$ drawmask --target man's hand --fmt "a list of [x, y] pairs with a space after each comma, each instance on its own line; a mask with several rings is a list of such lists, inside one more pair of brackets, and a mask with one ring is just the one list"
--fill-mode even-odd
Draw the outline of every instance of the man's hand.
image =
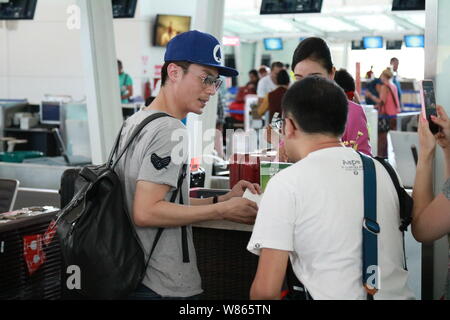
[[235, 197], [219, 204], [221, 207], [221, 214], [224, 219], [227, 220], [239, 223], [250, 224], [254, 224], [258, 208], [257, 204], [250, 200], [243, 198]]
[[261, 194], [261, 189], [259, 185], [255, 183], [251, 183], [247, 181], [243, 180], [240, 180], [232, 189], [232, 190], [220, 198], [221, 201], [226, 201], [235, 197], [242, 197], [246, 189], [248, 189], [254, 194]]

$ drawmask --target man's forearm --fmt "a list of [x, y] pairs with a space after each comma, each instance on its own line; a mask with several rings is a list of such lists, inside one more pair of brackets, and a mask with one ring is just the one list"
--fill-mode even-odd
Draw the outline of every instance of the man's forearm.
[[219, 220], [224, 219], [219, 205], [190, 206], [180, 205], [164, 201], [159, 201], [149, 209], [134, 215], [134, 221], [137, 226], [144, 227], [174, 227], [192, 224], [192, 223], [211, 220]]

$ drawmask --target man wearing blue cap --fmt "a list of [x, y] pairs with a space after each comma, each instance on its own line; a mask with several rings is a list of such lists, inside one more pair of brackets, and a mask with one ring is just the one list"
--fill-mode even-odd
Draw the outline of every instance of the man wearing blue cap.
[[[218, 40], [211, 35], [197, 31], [190, 31], [176, 36], [168, 44], [162, 70], [162, 87], [155, 99], [148, 107], [128, 118], [122, 131], [121, 148], [135, 127], [150, 115], [161, 112], [167, 115], [150, 122], [132, 144], [116, 169], [121, 181], [128, 210], [134, 222], [137, 234], [143, 245], [147, 258], [159, 234], [158, 228], [164, 228], [155, 246], [143, 281], [130, 299], [197, 298], [202, 292], [201, 281], [197, 266], [195, 250], [193, 244], [191, 224], [202, 221], [213, 220], [228, 220], [253, 225], [258, 210], [256, 203], [241, 197], [247, 188], [253, 193], [260, 193], [259, 186], [242, 180], [228, 193], [222, 196], [204, 199], [189, 199], [189, 178], [183, 179], [183, 170], [189, 164], [187, 130], [180, 120], [186, 117], [189, 112], [201, 114], [211, 96], [215, 94], [222, 81], [219, 76], [238, 76], [238, 71], [221, 65], [222, 53]], [[185, 176], [189, 177], [189, 168]]]

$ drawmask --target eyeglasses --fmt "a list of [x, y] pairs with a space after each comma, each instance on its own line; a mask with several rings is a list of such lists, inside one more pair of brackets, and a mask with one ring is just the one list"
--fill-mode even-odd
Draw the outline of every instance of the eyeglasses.
[[198, 77], [202, 80], [202, 82], [205, 87], [214, 86], [216, 91], [217, 90], [218, 90], [222, 84], [223, 82], [223, 81], [220, 77], [216, 77], [211, 75], [203, 75]]

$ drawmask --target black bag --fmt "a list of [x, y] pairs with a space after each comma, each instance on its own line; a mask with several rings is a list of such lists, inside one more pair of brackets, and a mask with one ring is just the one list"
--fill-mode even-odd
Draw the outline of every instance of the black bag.
[[81, 168], [72, 168], [64, 171], [61, 177], [60, 187], [59, 191], [60, 199], [60, 208], [63, 208], [71, 201], [75, 194], [84, 184], [80, 178], [79, 180]]
[[[78, 291], [83, 297], [97, 299], [118, 299], [128, 297], [142, 281], [151, 255], [163, 230], [159, 229], [146, 263], [145, 254], [125, 205], [120, 181], [114, 169], [118, 162], [139, 132], [151, 121], [168, 115], [164, 113], [157, 113], [146, 118], [135, 130], [114, 162], [113, 158], [117, 151], [121, 134], [119, 133], [107, 163], [99, 166], [88, 166], [83, 168], [79, 175], [85, 182], [67, 206], [62, 209], [57, 220], [57, 232], [66, 266], [75, 265], [80, 268], [81, 276], [81, 287]], [[185, 174], [179, 179], [179, 187], [174, 193], [178, 193]]]

